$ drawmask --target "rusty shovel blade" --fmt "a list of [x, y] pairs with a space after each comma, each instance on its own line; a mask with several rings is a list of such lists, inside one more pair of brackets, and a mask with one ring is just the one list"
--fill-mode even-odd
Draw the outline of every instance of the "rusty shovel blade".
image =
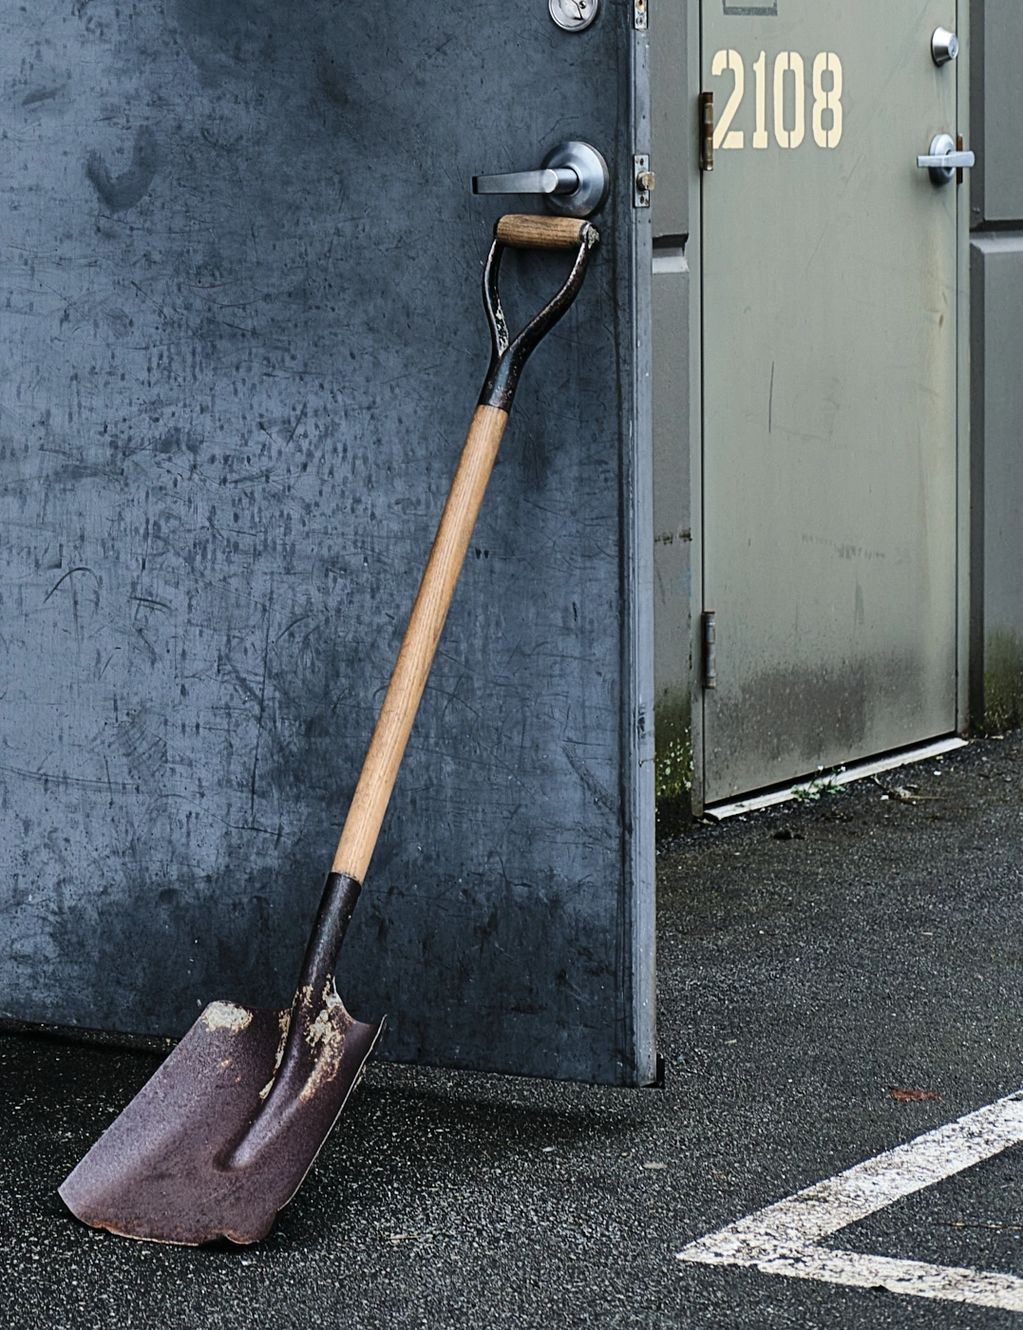
[[358, 882], [333, 873], [329, 878], [291, 1009], [254, 1009], [223, 1001], [210, 1004], [163, 1064], [64, 1181], [58, 1192], [72, 1213], [87, 1224], [133, 1238], [194, 1246], [221, 1238], [245, 1245], [266, 1236], [280, 1210], [295, 1194], [352, 1093], [385, 1026], [353, 1020], [338, 997], [331, 968], [358, 892]]

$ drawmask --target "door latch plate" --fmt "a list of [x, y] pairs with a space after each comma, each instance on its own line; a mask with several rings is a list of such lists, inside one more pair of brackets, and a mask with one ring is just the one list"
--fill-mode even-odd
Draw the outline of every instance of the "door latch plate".
[[651, 195], [655, 182], [654, 172], [650, 170], [650, 156], [643, 154], [636, 154], [634, 158], [634, 181], [633, 204], [635, 208], [649, 208], [651, 204]]

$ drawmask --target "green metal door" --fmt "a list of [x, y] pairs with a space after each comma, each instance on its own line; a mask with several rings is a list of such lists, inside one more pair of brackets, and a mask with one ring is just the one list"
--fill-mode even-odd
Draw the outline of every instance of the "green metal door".
[[916, 161], [939, 132], [957, 133], [957, 64], [936, 65], [930, 45], [936, 27], [957, 28], [956, 0], [742, 0], [703, 0], [702, 87], [714, 94], [713, 170], [703, 172], [703, 604], [716, 618], [716, 687], [703, 690], [704, 798], [711, 802], [955, 730], [957, 692], [957, 183], [938, 186]]

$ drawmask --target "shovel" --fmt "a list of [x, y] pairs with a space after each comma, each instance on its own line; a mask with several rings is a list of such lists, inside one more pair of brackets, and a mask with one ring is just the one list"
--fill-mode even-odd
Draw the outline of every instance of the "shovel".
[[[484, 300], [492, 338], [491, 362], [321, 900], [290, 1009], [258, 1009], [218, 1000], [209, 1005], [163, 1064], [64, 1181], [58, 1192], [74, 1215], [91, 1226], [139, 1239], [194, 1246], [223, 1237], [240, 1244], [256, 1242], [268, 1233], [279, 1210], [293, 1197], [358, 1083], [385, 1024], [358, 1022], [348, 1013], [335, 987], [335, 964], [372, 855], [505, 428], [520, 375], [528, 356], [571, 305], [581, 286], [598, 233], [590, 223], [567, 218], [511, 215], [499, 219], [484, 273]], [[510, 340], [497, 286], [501, 256], [507, 247], [574, 250], [574, 263], [565, 284], [514, 340]]]

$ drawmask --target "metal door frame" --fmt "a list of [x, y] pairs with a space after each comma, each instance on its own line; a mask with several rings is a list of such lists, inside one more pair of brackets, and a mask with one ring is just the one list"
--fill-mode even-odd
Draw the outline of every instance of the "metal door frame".
[[[705, 768], [704, 739], [704, 693], [699, 629], [704, 609], [704, 545], [705, 523], [703, 476], [704, 427], [703, 392], [703, 178], [698, 151], [693, 152], [689, 183], [691, 230], [688, 246], [692, 296], [690, 307], [689, 417], [692, 545], [690, 678], [693, 773], [692, 806], [696, 817], [704, 812]], [[971, 687], [979, 656], [971, 647], [970, 492], [971, 470], [969, 230], [970, 220], [970, 175], [968, 171], [957, 195], [957, 374], [956, 397], [957, 438], [956, 567], [956, 730], [962, 734], [969, 728]], [[720, 0], [686, 0], [687, 82], [686, 111], [695, 141], [700, 131], [699, 96], [702, 86], [703, 6]], [[957, 12], [951, 20], [962, 41], [955, 72], [958, 131], [970, 145], [970, 6], [967, 0], [949, 0]]]
[[[629, 621], [623, 637], [626, 656], [622, 673], [633, 702], [622, 714], [623, 792], [627, 824], [622, 828], [624, 857], [631, 877], [631, 892], [623, 892], [619, 930], [624, 953], [621, 977], [632, 980], [623, 1020], [623, 1044], [631, 1050], [633, 1084], [648, 1085], [658, 1081], [660, 1061], [657, 1024], [655, 806], [654, 766], [653, 533], [653, 403], [649, 370], [652, 336], [652, 227], [650, 210], [634, 210], [630, 322], [636, 341], [631, 391], [632, 449], [625, 448], [627, 474], [623, 554], [626, 576], [632, 578]], [[650, 153], [651, 121], [650, 36], [636, 14], [632, 29], [630, 131], [636, 152]], [[627, 760], [631, 750], [637, 755], [634, 764]]]

